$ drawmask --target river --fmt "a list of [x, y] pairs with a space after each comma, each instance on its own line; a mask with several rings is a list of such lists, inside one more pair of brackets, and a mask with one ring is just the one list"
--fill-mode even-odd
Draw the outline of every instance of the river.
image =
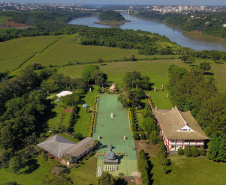
[[153, 33], [157, 33], [161, 35], [165, 35], [167, 37], [172, 41], [183, 47], [189, 47], [191, 48], [199, 51], [204, 50], [211, 50], [226, 51], [226, 43], [225, 41], [221, 41], [210, 37], [211, 38], [205, 37], [205, 38], [201, 36], [197, 38], [185, 35], [180, 29], [167, 25], [162, 22], [152, 20], [133, 16], [125, 14], [122, 14], [126, 19], [132, 21], [130, 22], [126, 22], [125, 24], [118, 26], [102, 25], [93, 23], [99, 21], [97, 17], [96, 16], [77, 18], [72, 20], [67, 24], [70, 24], [85, 25], [90, 27], [107, 28], [117, 27], [123, 29], [128, 29], [139, 30], [148, 31]]

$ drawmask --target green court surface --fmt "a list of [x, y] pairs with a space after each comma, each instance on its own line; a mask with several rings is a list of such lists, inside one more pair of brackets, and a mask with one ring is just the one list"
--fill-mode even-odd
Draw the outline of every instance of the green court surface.
[[[104, 158], [103, 153], [106, 154], [109, 150], [109, 146], [113, 144], [113, 150], [116, 154], [119, 153], [123, 153], [127, 155], [119, 155], [119, 161], [118, 170], [114, 172], [110, 172], [115, 176], [119, 176], [119, 173], [123, 173], [125, 177], [126, 176], [130, 176], [133, 172], [137, 172], [137, 158], [136, 154], [135, 145], [132, 132], [130, 131], [128, 115], [128, 111], [125, 109], [123, 109], [121, 103], [117, 100], [119, 95], [99, 95], [98, 107], [97, 116], [95, 130], [93, 137], [98, 140], [98, 136], [101, 136], [101, 140], [102, 146], [98, 151], [98, 153], [102, 153], [102, 156], [97, 156], [98, 159], [97, 164], [97, 169], [101, 166], [104, 172]], [[113, 113], [115, 117], [111, 118], [111, 113]], [[127, 140], [124, 140], [124, 136], [126, 136]], [[97, 177], [98, 175], [98, 169], [97, 171]]]

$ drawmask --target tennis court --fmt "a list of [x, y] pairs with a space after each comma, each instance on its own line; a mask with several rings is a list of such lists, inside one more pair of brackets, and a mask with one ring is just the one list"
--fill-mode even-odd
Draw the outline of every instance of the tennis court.
[[[98, 160], [97, 165], [97, 170], [100, 166], [104, 171], [104, 157], [103, 153], [106, 154], [109, 150], [109, 146], [113, 144], [113, 150], [116, 154], [120, 153], [119, 160], [118, 170], [114, 172], [110, 172], [115, 176], [119, 176], [119, 173], [123, 173], [125, 177], [126, 176], [130, 176], [133, 172], [137, 172], [137, 159], [136, 154], [135, 145], [132, 133], [130, 130], [128, 116], [128, 111], [122, 107], [121, 103], [117, 100], [119, 95], [100, 95], [99, 97], [97, 117], [96, 122], [95, 131], [93, 137], [97, 140], [99, 135], [101, 138], [100, 142], [102, 143], [102, 148], [99, 149], [98, 153], [103, 154], [98, 156], [97, 155]], [[115, 117], [111, 118], [111, 113], [113, 113]], [[126, 136], [127, 140], [124, 140], [124, 136]]]

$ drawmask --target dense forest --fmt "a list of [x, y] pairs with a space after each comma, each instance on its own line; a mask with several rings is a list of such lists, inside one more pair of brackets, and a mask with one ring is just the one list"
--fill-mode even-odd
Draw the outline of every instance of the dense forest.
[[104, 29], [96, 28], [88, 28], [90, 29], [85, 29], [79, 32], [78, 38], [78, 42], [83, 45], [94, 45], [99, 46], [116, 47], [126, 49], [138, 49], [139, 53], [141, 54], [152, 55], [156, 54], [169, 55], [176, 53], [176, 49], [174, 48], [168, 47], [164, 48], [160, 45], [156, 43], [159, 42], [168, 42], [177, 47], [177, 45], [169, 40], [167, 37], [159, 35], [159, 34], [141, 31], [125, 30], [124, 30], [117, 28]]
[[5, 17], [10, 17], [13, 21], [14, 22], [24, 24], [32, 27], [25, 29], [18, 29], [12, 28], [0, 29], [0, 42], [3, 41], [9, 40], [14, 38], [27, 37], [33, 36], [48, 35], [59, 35], [63, 34], [68, 33], [67, 28], [71, 28], [76, 29], [77, 26], [72, 26], [67, 24], [67, 22], [74, 18], [84, 16], [88, 16], [92, 15], [92, 13], [88, 11], [72, 11], [74, 12], [66, 11], [59, 11], [61, 10], [55, 11], [52, 10], [48, 11], [27, 11], [22, 13], [18, 11], [12, 11], [0, 12], [0, 16]]
[[124, 21], [125, 19], [120, 13], [112, 10], [107, 10], [109, 11], [102, 11], [104, 12], [100, 14], [98, 18], [102, 21]]
[[[215, 85], [214, 78], [210, 76], [204, 77], [203, 70], [198, 68], [193, 68], [190, 72], [183, 68], [173, 65], [171, 65], [169, 69], [170, 77], [168, 86], [172, 99], [173, 103], [182, 111], [191, 111], [191, 113], [196, 119], [207, 135], [211, 138], [210, 147], [210, 159], [217, 161], [226, 161], [226, 155], [225, 157], [226, 149], [226, 140], [225, 136], [226, 132], [226, 111], [225, 107], [226, 103], [226, 93], [219, 93]], [[213, 137], [213, 142], [211, 141]]]
[[210, 35], [223, 38], [226, 38], [226, 28], [222, 25], [226, 23], [226, 14], [225, 12], [221, 13], [197, 13], [199, 12], [192, 14], [182, 14], [168, 13], [164, 14], [153, 12], [149, 13], [151, 12], [143, 11], [145, 12], [137, 12], [135, 15], [153, 19], [164, 21], [169, 24], [177, 26], [183, 30], [189, 32], [194, 31], [198, 31], [203, 33], [204, 34]]

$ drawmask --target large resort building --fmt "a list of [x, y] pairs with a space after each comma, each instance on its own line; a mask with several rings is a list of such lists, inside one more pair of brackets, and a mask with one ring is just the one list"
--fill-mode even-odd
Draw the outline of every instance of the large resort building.
[[163, 138], [165, 146], [167, 147], [167, 151], [177, 151], [180, 146], [183, 150], [187, 144], [191, 147], [194, 146], [198, 147], [203, 146], [204, 146], [205, 142], [205, 140], [209, 139], [189, 111], [187, 112], [182, 112], [177, 109], [177, 107], [176, 107], [169, 110], [159, 109], [155, 109], [153, 112], [160, 128], [160, 133]]

